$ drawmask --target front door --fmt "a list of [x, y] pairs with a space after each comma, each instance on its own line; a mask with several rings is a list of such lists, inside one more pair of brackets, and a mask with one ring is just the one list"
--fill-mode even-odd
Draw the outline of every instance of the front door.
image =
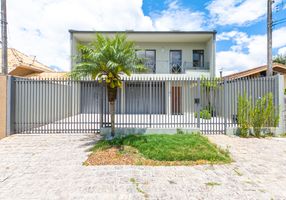
[[173, 86], [172, 89], [172, 114], [182, 114], [181, 108], [182, 98], [181, 99], [182, 88], [179, 86]]

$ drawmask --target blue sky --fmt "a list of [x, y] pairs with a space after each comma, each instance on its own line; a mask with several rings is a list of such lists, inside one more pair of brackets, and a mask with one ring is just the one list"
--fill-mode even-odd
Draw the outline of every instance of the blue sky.
[[[234, 24], [228, 25], [217, 25], [213, 27], [219, 34], [223, 32], [229, 32], [234, 30], [246, 33], [250, 35], [259, 35], [266, 34], [266, 29], [267, 25], [266, 20], [266, 14], [258, 20], [241, 25]], [[143, 12], [147, 15], [152, 16], [152, 13], [156, 12], [160, 12], [160, 11], [168, 8], [168, 3], [173, 2], [171, 1], [159, 0], [155, 1], [149, 0], [144, 0], [142, 8], [143, 8]], [[180, 0], [182, 1], [177, 1], [181, 6], [185, 8], [189, 8], [195, 11], [199, 11], [204, 13], [207, 15], [209, 14], [209, 10], [205, 8], [214, 1], [206, 0], [193, 1], [187, 0]], [[275, 21], [281, 19], [286, 18], [286, 11], [285, 9], [286, 1], [278, 1], [273, 7], [273, 20]], [[218, 41], [217, 46], [217, 51], [224, 51], [229, 50], [235, 41], [231, 40], [226, 41]], [[281, 27], [285, 26], [285, 22], [275, 26], [274, 30]], [[273, 49], [273, 54], [278, 54], [278, 49], [277, 48]], [[245, 2], [244, 0], [240, 2]]]
[[[29, 55], [36, 56], [39, 61], [49, 66], [65, 71], [70, 69], [69, 47], [70, 43], [69, 38], [68, 29], [85, 30], [125, 30], [129, 29], [138, 30], [187, 30], [191, 31], [204, 30], [217, 30], [217, 50], [216, 59], [217, 69], [223, 68], [223, 74], [227, 74], [243, 70], [262, 65], [266, 63], [266, 10], [267, 0], [147, 0], [43, 0], [39, 1], [29, 0], [24, 1], [10, 0], [7, 2], [8, 14], [8, 25], [9, 47], [13, 47], [18, 49]], [[273, 34], [273, 50], [274, 54], [280, 53], [282, 54], [286, 53], [286, 23], [275, 27]], [[274, 15], [274, 19], [286, 18], [286, 0], [276, 0], [273, 7]]]

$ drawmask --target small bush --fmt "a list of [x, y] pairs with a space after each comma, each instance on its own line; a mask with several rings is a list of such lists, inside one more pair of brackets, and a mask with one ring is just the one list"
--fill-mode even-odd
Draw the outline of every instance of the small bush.
[[238, 97], [238, 112], [237, 116], [238, 126], [240, 127], [239, 132], [238, 134], [242, 137], [246, 137], [249, 135], [248, 132], [248, 131], [250, 127], [250, 122], [249, 124], [250, 119], [251, 105], [251, 100], [247, 98], [247, 96], [245, 92], [244, 95]]
[[261, 137], [261, 131], [262, 127], [277, 127], [279, 122], [279, 109], [278, 109], [274, 106], [272, 93], [269, 93], [264, 96], [256, 101], [254, 106], [251, 105], [251, 99], [247, 98], [246, 94], [242, 95], [244, 96], [239, 96], [238, 101], [238, 125], [240, 129], [238, 134], [242, 137], [246, 137], [249, 136], [249, 127], [253, 127], [254, 136], [257, 137]]
[[181, 129], [177, 129], [176, 132], [176, 134], [184, 134], [184, 131]]
[[[204, 109], [200, 111], [200, 118], [208, 120], [212, 118], [210, 117], [212, 117], [210, 112], [208, 110]], [[199, 117], [197, 115], [197, 111], [195, 114], [195, 118]]]

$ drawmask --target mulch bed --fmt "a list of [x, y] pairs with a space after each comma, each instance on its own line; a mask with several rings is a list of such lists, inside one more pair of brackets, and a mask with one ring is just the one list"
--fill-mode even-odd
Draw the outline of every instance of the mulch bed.
[[136, 149], [128, 146], [123, 146], [125, 147], [112, 147], [108, 149], [103, 150], [99, 150], [90, 154], [88, 158], [84, 163], [84, 165], [137, 165], [158, 166], [175, 166], [192, 165], [211, 164], [211, 162], [205, 160], [191, 161], [159, 161], [147, 159], [142, 156]]

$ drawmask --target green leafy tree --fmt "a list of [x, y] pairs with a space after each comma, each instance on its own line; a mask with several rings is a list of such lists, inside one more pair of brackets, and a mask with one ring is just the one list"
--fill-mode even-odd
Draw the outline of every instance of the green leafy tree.
[[83, 77], [89, 77], [94, 80], [97, 80], [102, 83], [106, 85], [108, 93], [108, 98], [111, 117], [111, 134], [113, 138], [115, 135], [115, 104], [117, 93], [117, 89], [122, 87], [122, 75], [130, 76], [132, 72], [139, 72], [144, 71], [145, 68], [140, 64], [139, 65], [139, 60], [136, 54], [134, 42], [128, 41], [126, 35], [120, 34], [115, 35], [113, 38], [105, 37], [101, 34], [97, 34], [95, 40], [88, 44], [84, 45], [79, 45], [78, 49], [80, 53], [75, 59], [78, 64], [73, 68], [70, 75], [74, 78], [79, 79]]
[[282, 55], [283, 54], [280, 54], [278, 55], [273, 58], [273, 62], [279, 63], [285, 65], [286, 65], [286, 54]]

